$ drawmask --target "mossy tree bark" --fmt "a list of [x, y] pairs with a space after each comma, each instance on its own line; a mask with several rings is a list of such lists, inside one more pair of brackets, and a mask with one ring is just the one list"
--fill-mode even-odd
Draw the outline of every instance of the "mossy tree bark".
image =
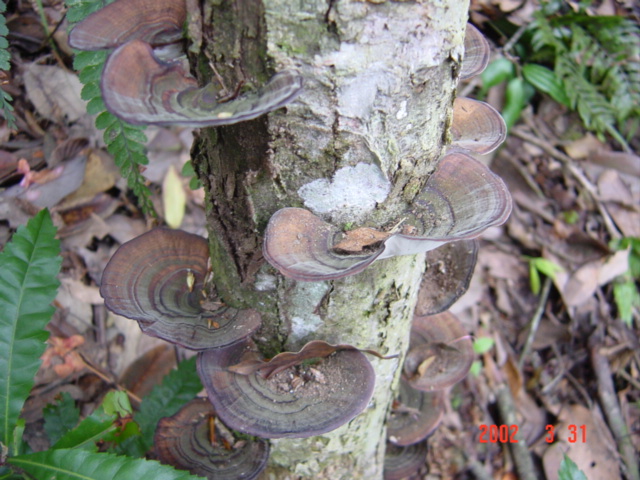
[[296, 102], [268, 116], [236, 125], [202, 131], [194, 148], [194, 162], [207, 191], [207, 217], [216, 287], [223, 300], [231, 305], [255, 308], [262, 312], [264, 325], [256, 339], [269, 356], [286, 347], [296, 349], [311, 338], [375, 349], [385, 354], [401, 354], [398, 360], [372, 360], [378, 378], [372, 402], [363, 414], [334, 432], [310, 439], [273, 441], [269, 478], [381, 479], [385, 442], [384, 421], [392, 401], [408, 339], [411, 317], [425, 260], [420, 255], [388, 259], [375, 263], [361, 274], [330, 282], [297, 282], [283, 277], [262, 260], [262, 234], [271, 215], [280, 208], [294, 206], [320, 210], [318, 197], [300, 195], [299, 188], [321, 178], [330, 181], [338, 170], [355, 177], [356, 169], [343, 169], [361, 164], [376, 166], [391, 185], [386, 199], [372, 205], [363, 199], [362, 209], [332, 210], [321, 216], [339, 226], [369, 226], [388, 229], [402, 220], [402, 212], [425, 183], [445, 145], [461, 55], [468, 2], [457, 0], [421, 0], [413, 2], [364, 2], [333, 0], [207, 0], [203, 6], [203, 42], [196, 69], [202, 81], [213, 81], [212, 65], [231, 91], [241, 79], [257, 85], [265, 82], [274, 71], [295, 68], [305, 77], [305, 89]]

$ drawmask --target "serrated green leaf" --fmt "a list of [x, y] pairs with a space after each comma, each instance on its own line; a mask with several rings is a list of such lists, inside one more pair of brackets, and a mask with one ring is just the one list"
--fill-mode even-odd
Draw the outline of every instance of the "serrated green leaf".
[[43, 411], [44, 421], [44, 428], [51, 445], [55, 444], [63, 435], [75, 427], [78, 423], [80, 418], [80, 414], [79, 410], [76, 406], [74, 400], [68, 392], [63, 392], [58, 403], [54, 404], [50, 404], [45, 407]]
[[95, 124], [97, 128], [102, 130], [106, 129], [114, 123], [117, 119], [110, 113], [104, 110], [96, 119]]
[[551, 96], [557, 102], [568, 107], [570, 106], [570, 102], [565, 92], [562, 81], [557, 77], [553, 71], [543, 66], [535, 64], [528, 64], [523, 66], [522, 71], [525, 79], [537, 89]]
[[54, 238], [56, 230], [47, 209], [41, 211], [24, 226], [19, 227], [12, 239], [0, 254], [0, 334], [0, 416], [0, 441], [7, 446], [11, 445], [11, 436], [23, 405], [33, 385], [34, 377], [40, 364], [40, 358], [46, 347], [45, 343], [49, 335], [45, 328], [55, 310], [51, 305], [56, 295], [59, 284], [57, 277], [61, 262], [59, 241]]
[[57, 450], [50, 450], [11, 458], [7, 461], [37, 479], [58, 480], [207, 480], [161, 464], [155, 461], [136, 459], [104, 453], [96, 453], [73, 449], [61, 449]]
[[565, 454], [558, 471], [558, 480], [588, 480], [586, 476], [582, 471], [578, 469], [577, 465]]
[[134, 414], [134, 421], [140, 426], [141, 436], [129, 439], [121, 444], [121, 449], [128, 454], [134, 456], [143, 456], [152, 446], [156, 427], [159, 420], [164, 417], [173, 415], [187, 402], [193, 399], [202, 388], [200, 380], [196, 370], [196, 358], [192, 357], [191, 359], [181, 362], [176, 370], [169, 373], [164, 379], [161, 385], [156, 386], [143, 400], [138, 412]]
[[89, 416], [84, 419], [77, 427], [63, 435], [51, 448], [56, 449], [75, 448], [96, 451], [96, 441], [119, 441], [124, 438], [115, 434], [119, 431], [119, 425], [115, 422], [120, 418], [129, 415], [132, 411], [128, 398], [124, 392], [109, 391], [100, 406]]

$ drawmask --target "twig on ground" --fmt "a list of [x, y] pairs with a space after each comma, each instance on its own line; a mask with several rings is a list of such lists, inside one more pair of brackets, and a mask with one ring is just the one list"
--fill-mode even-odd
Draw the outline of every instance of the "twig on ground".
[[[526, 441], [521, 433], [523, 429], [519, 429], [516, 435], [517, 442], [509, 443], [512, 455], [520, 480], [535, 480], [538, 478]], [[514, 402], [509, 388], [505, 383], [497, 387], [496, 392], [497, 403], [501, 418], [504, 424], [511, 425], [517, 425], [517, 420]]]
[[543, 314], [549, 296], [551, 284], [552, 282], [550, 277], [545, 277], [539, 301], [533, 316], [530, 322], [530, 328], [518, 362], [518, 369], [522, 369], [524, 363], [529, 354]]
[[600, 345], [591, 346], [591, 359], [594, 371], [595, 371], [598, 385], [598, 395], [608, 422], [610, 428], [616, 440], [620, 454], [626, 468], [626, 476], [631, 480], [640, 480], [640, 471], [638, 465], [634, 446], [631, 440], [628, 429], [618, 403], [612, 379], [612, 373], [608, 361], [600, 352]]
[[93, 365], [91, 361], [84, 355], [82, 353], [78, 352], [82, 360], [90, 371], [107, 383], [116, 386], [118, 390], [124, 391], [128, 395], [131, 400], [135, 401], [138, 405], [141, 403], [142, 399], [138, 396], [124, 387], [120, 385], [115, 381], [111, 378], [99, 368]]
[[606, 228], [612, 238], [621, 238], [621, 234], [611, 218], [606, 208], [599, 199], [595, 186], [586, 177], [576, 166], [573, 160], [568, 156], [557, 149], [545, 140], [537, 137], [519, 128], [512, 128], [511, 134], [542, 149], [546, 153], [562, 163], [569, 172], [581, 185], [590, 195], [602, 217]]

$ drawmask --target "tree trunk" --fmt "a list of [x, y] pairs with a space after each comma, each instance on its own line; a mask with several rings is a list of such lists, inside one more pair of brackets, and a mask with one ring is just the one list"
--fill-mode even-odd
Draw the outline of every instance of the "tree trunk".
[[[447, 137], [469, 2], [456, 0], [424, 0], [413, 2], [366, 2], [326, 0], [208, 0], [203, 7], [203, 43], [196, 70], [203, 81], [212, 79], [212, 65], [230, 90], [242, 79], [259, 86], [275, 71], [294, 68], [304, 76], [304, 91], [294, 103], [265, 117], [235, 125], [202, 131], [194, 149], [194, 161], [207, 192], [207, 219], [216, 287], [223, 300], [230, 305], [259, 309], [265, 322], [256, 339], [267, 356], [285, 349], [297, 349], [312, 338], [377, 350], [384, 354], [401, 354], [397, 360], [371, 359], [378, 378], [370, 407], [348, 424], [331, 433], [305, 439], [273, 440], [268, 478], [382, 479], [385, 444], [384, 421], [392, 402], [408, 340], [411, 317], [424, 264], [423, 255], [391, 258], [375, 263], [360, 274], [329, 282], [297, 282], [282, 276], [262, 259], [262, 234], [271, 215], [279, 208], [297, 206], [320, 212], [318, 196], [299, 193], [300, 188], [320, 178], [330, 181], [338, 170], [362, 164], [371, 171], [379, 171], [391, 187], [386, 199], [371, 203], [371, 192], [357, 191], [353, 207], [339, 212], [336, 205], [321, 217], [339, 227], [368, 226], [387, 229], [401, 221], [404, 208], [420, 190], [437, 161]], [[349, 181], [357, 182], [362, 170], [344, 169]]]

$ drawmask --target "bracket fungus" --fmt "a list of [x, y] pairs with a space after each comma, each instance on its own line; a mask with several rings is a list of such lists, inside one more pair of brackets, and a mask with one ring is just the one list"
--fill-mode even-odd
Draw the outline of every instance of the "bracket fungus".
[[468, 98], [459, 97], [454, 100], [453, 111], [453, 117], [451, 127], [452, 145], [477, 154], [487, 154], [496, 149], [506, 139], [507, 128], [505, 122], [499, 112], [489, 104]]
[[447, 310], [468, 290], [474, 271], [477, 259], [478, 245], [477, 239], [469, 239], [449, 243], [441, 247], [428, 252], [426, 256], [426, 269], [423, 275], [414, 312], [415, 316], [426, 316], [438, 314]]
[[302, 78], [293, 71], [278, 72], [260, 91], [247, 94], [223, 103], [218, 98], [214, 83], [199, 88], [196, 80], [179, 61], [163, 61], [157, 58], [149, 44], [136, 39], [119, 47], [110, 55], [105, 65], [101, 82], [101, 88], [106, 107], [113, 114], [133, 124], [176, 125], [203, 127], [226, 125], [252, 119], [281, 107], [295, 99], [302, 89]]
[[108, 308], [115, 313], [138, 321], [143, 332], [194, 350], [222, 347], [242, 340], [259, 328], [262, 320], [256, 310], [238, 310], [222, 305], [211, 311], [205, 309], [203, 288], [208, 269], [209, 250], [206, 239], [186, 232], [161, 228], [156, 228], [122, 245], [111, 258], [104, 270], [100, 292]]
[[234, 480], [238, 479], [251, 480], [256, 478], [266, 466], [269, 454], [269, 443], [261, 439], [248, 439], [236, 440], [231, 432], [224, 427], [216, 417], [213, 405], [205, 398], [197, 398], [186, 404], [173, 416], [163, 418], [159, 421], [154, 438], [155, 450], [161, 462], [210, 479], [223, 480]]
[[400, 446], [408, 446], [422, 441], [436, 429], [440, 422], [445, 411], [443, 391], [425, 392], [414, 389], [403, 379], [401, 379], [398, 395], [387, 421], [387, 436], [390, 443]]
[[310, 353], [303, 348], [299, 354], [288, 352], [284, 358], [279, 356], [277, 372], [269, 376], [263, 371], [244, 374], [231, 371], [231, 367], [238, 364], [252, 364], [257, 353], [249, 341], [231, 347], [201, 352], [198, 357], [198, 372], [209, 397], [222, 421], [233, 429], [241, 432], [266, 438], [303, 438], [329, 432], [350, 421], [366, 408], [373, 393], [375, 374], [372, 366], [363, 353], [352, 347], [348, 349], [324, 348], [312, 348], [314, 358], [322, 356], [319, 362], [312, 365], [300, 365], [304, 360], [308, 361]]
[[474, 356], [471, 339], [458, 319], [448, 311], [440, 314], [426, 317], [414, 317], [412, 325], [409, 350], [406, 356], [403, 369], [405, 378], [412, 387], [419, 390], [428, 391], [440, 390], [453, 385], [463, 379], [467, 374], [471, 366]]
[[340, 230], [304, 209], [296, 208], [281, 209], [272, 216], [266, 228], [263, 249], [264, 258], [283, 274], [297, 280], [312, 281], [330, 280], [358, 273], [374, 261], [395, 256], [426, 252], [453, 241], [475, 238], [488, 228], [505, 222], [511, 211], [511, 198], [502, 180], [481, 163], [461, 152], [450, 152], [441, 159], [422, 192], [418, 195], [405, 216], [404, 229], [411, 233], [395, 234], [380, 232], [371, 229], [371, 241], [362, 252], [346, 254], [336, 247], [342, 238]]
[[186, 2], [182, 0], [118, 0], [89, 15], [72, 29], [69, 36], [69, 43], [71, 47], [81, 50], [98, 50], [114, 48], [130, 41], [137, 39], [153, 45], [163, 45], [178, 41], [183, 38], [183, 29], [186, 19]]
[[487, 41], [480, 31], [471, 24], [467, 24], [466, 29], [464, 43], [464, 56], [459, 77], [460, 81], [470, 78], [479, 74], [485, 69], [489, 62], [490, 54], [490, 47]]
[[406, 479], [417, 472], [425, 465], [428, 452], [428, 447], [426, 442], [421, 442], [405, 447], [395, 446], [391, 444], [387, 444], [384, 463], [384, 480], [401, 480]]

